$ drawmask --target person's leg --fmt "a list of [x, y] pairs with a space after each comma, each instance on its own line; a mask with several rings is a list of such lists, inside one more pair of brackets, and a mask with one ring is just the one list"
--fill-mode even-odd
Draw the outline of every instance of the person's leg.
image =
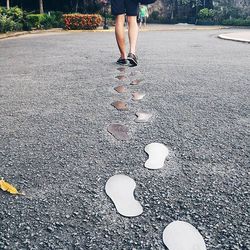
[[125, 15], [123, 14], [116, 16], [115, 31], [116, 40], [117, 42], [121, 57], [121, 58], [126, 59], [126, 49], [125, 36], [124, 25], [125, 19]]
[[117, 61], [118, 64], [120, 64], [124, 65], [128, 63], [126, 59], [126, 52], [124, 28], [125, 18], [126, 9], [125, 6], [125, 0], [111, 0], [111, 8], [112, 16], [113, 14], [116, 18], [115, 31], [115, 35], [117, 43], [120, 53], [120, 57]]
[[135, 56], [136, 50], [136, 46], [138, 35], [138, 27], [137, 20], [136, 16], [128, 16], [128, 33], [130, 48], [130, 53], [134, 54]]
[[130, 48], [127, 59], [130, 63], [131, 66], [137, 66], [137, 58], [135, 54], [136, 52], [136, 46], [138, 34], [139, 26], [138, 28], [137, 19], [138, 11], [139, 1], [131, 0], [125, 0], [125, 4], [126, 12], [128, 19], [128, 33]]

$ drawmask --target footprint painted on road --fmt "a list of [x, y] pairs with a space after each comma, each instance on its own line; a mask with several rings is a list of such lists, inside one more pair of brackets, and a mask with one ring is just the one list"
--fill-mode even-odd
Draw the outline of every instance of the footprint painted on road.
[[136, 113], [137, 119], [136, 117], [135, 122], [142, 123], [148, 122], [149, 120], [152, 116], [152, 114], [143, 112], [138, 112]]
[[133, 80], [130, 84], [131, 85], [138, 85], [141, 81], [142, 83], [143, 79], [135, 79], [137, 80]]
[[121, 72], [125, 72], [125, 67], [121, 67], [117, 68], [117, 70]]
[[114, 88], [114, 90], [115, 90], [119, 93], [125, 93], [126, 91], [126, 90], [125, 86], [121, 85]]
[[117, 110], [121, 110], [125, 111], [128, 110], [128, 107], [126, 103], [122, 101], [116, 101], [111, 104], [111, 105], [115, 107]]
[[126, 79], [126, 76], [122, 75], [117, 76], [114, 78], [118, 78], [117, 79], [122, 81]]
[[133, 93], [132, 94], [133, 97], [132, 100], [137, 101], [143, 99], [145, 95], [144, 93], [135, 92]]
[[206, 250], [206, 246], [203, 238], [197, 229], [190, 224], [186, 222], [180, 221], [175, 221], [171, 223], [164, 229], [163, 236], [163, 241], [169, 250]]
[[149, 156], [148, 160], [145, 163], [145, 167], [149, 169], [159, 169], [163, 167], [164, 165], [165, 160], [169, 154], [169, 150], [168, 149], [164, 144], [158, 143], [150, 143], [152, 144], [148, 144], [145, 148], [145, 151]]
[[124, 216], [129, 217], [133, 217], [138, 216], [143, 213], [143, 209], [141, 205], [134, 197], [134, 191], [136, 187], [136, 184], [134, 180], [128, 176], [120, 174], [111, 177], [107, 182], [105, 188], [106, 193], [110, 197], [114, 204], [118, 212], [119, 213]]
[[129, 138], [128, 133], [129, 129], [125, 126], [121, 124], [110, 124], [107, 129], [109, 133], [113, 135], [116, 139], [121, 140], [128, 140]]
[[130, 76], [133, 76], [139, 75], [143, 74], [139, 71], [132, 71], [130, 74]]

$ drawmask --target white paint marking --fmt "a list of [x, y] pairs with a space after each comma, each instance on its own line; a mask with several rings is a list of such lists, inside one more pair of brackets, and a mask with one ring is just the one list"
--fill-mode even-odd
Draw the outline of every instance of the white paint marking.
[[197, 229], [190, 224], [186, 222], [180, 221], [175, 221], [171, 223], [165, 228], [165, 229], [163, 233], [163, 241], [169, 250], [206, 250], [206, 246], [202, 236], [201, 235]]
[[119, 213], [124, 216], [129, 217], [134, 217], [139, 215], [143, 213], [143, 209], [141, 205], [134, 197], [134, 190], [136, 186], [136, 185], [135, 181], [131, 178], [125, 175], [119, 174], [120, 175], [115, 175], [110, 178], [109, 179], [106, 184], [105, 189], [106, 192], [113, 202], [118, 212]]
[[135, 92], [133, 93], [132, 94], [133, 97], [132, 100], [137, 101], [143, 99], [145, 95], [144, 93]]
[[163, 167], [166, 158], [169, 154], [169, 150], [168, 149], [164, 144], [158, 143], [151, 143], [146, 146], [145, 149], [146, 152], [149, 156], [148, 160], [145, 163], [145, 167], [149, 169], [159, 169]]
[[151, 117], [152, 117], [152, 114], [143, 112], [137, 112], [136, 114], [137, 118], [134, 120], [137, 122], [143, 122], [141, 123], [145, 122], [148, 122]]

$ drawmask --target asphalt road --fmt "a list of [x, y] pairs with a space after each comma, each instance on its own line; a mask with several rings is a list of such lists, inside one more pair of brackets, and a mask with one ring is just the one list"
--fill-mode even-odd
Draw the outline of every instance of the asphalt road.
[[[123, 81], [130, 92], [119, 94], [112, 89], [120, 83], [115, 77], [120, 74], [115, 63], [118, 55], [113, 33], [66, 33], [22, 37], [0, 41], [0, 176], [24, 192], [26, 196], [13, 196], [0, 191], [0, 249], [105, 249], [109, 250], [132, 249], [152, 250], [165, 249], [162, 240], [162, 231], [173, 220], [182, 220], [190, 223], [198, 229], [205, 240], [208, 249], [231, 250], [250, 250], [249, 229], [249, 106], [250, 60], [248, 44], [219, 40], [217, 36], [221, 31], [194, 31], [144, 32], [140, 34], [138, 45], [139, 67], [126, 69], [127, 80]], [[135, 195], [145, 209], [140, 217], [128, 218], [120, 216], [103, 188], [109, 177], [119, 173], [126, 174], [134, 179], [137, 184]], [[171, 155], [162, 170], [151, 171], [143, 167], [147, 157], [143, 147], [152, 142], [161, 142], [168, 146]], [[130, 141], [118, 141], [107, 132], [108, 125], [115, 122], [126, 125], [129, 129]], [[134, 122], [136, 111], [153, 112], [153, 118], [149, 123], [143, 124]], [[117, 100], [124, 100], [128, 103], [129, 111], [118, 111], [110, 104]], [[138, 102], [131, 101], [131, 94], [134, 89], [146, 93], [144, 99]], [[133, 79], [145, 79], [138, 86], [128, 86]]]

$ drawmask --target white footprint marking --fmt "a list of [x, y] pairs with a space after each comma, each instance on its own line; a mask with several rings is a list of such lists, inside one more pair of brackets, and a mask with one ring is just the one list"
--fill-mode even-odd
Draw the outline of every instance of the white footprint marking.
[[168, 149], [164, 144], [158, 143], [151, 143], [146, 146], [145, 149], [146, 152], [149, 156], [148, 160], [145, 163], [145, 167], [149, 169], [159, 169], [163, 167], [166, 158], [169, 154], [169, 150]]
[[134, 217], [139, 215], [143, 213], [143, 209], [141, 205], [134, 197], [134, 190], [136, 186], [136, 185], [135, 181], [131, 178], [125, 175], [119, 174], [120, 175], [115, 175], [110, 178], [107, 182], [105, 186], [105, 190], [108, 196], [110, 197], [114, 204], [118, 212], [119, 213], [124, 216], [129, 217]]
[[132, 99], [133, 101], [137, 101], [143, 99], [145, 95], [144, 93], [135, 92], [133, 93], [132, 94], [133, 98]]
[[152, 116], [152, 114], [143, 112], [138, 112], [136, 113], [137, 119], [136, 117], [135, 122], [143, 122], [141, 123], [145, 122], [148, 122], [149, 120]]
[[186, 222], [180, 221], [175, 221], [171, 223], [164, 229], [163, 234], [163, 241], [169, 250], [206, 250], [206, 246], [202, 236], [201, 235], [197, 229], [190, 224]]

